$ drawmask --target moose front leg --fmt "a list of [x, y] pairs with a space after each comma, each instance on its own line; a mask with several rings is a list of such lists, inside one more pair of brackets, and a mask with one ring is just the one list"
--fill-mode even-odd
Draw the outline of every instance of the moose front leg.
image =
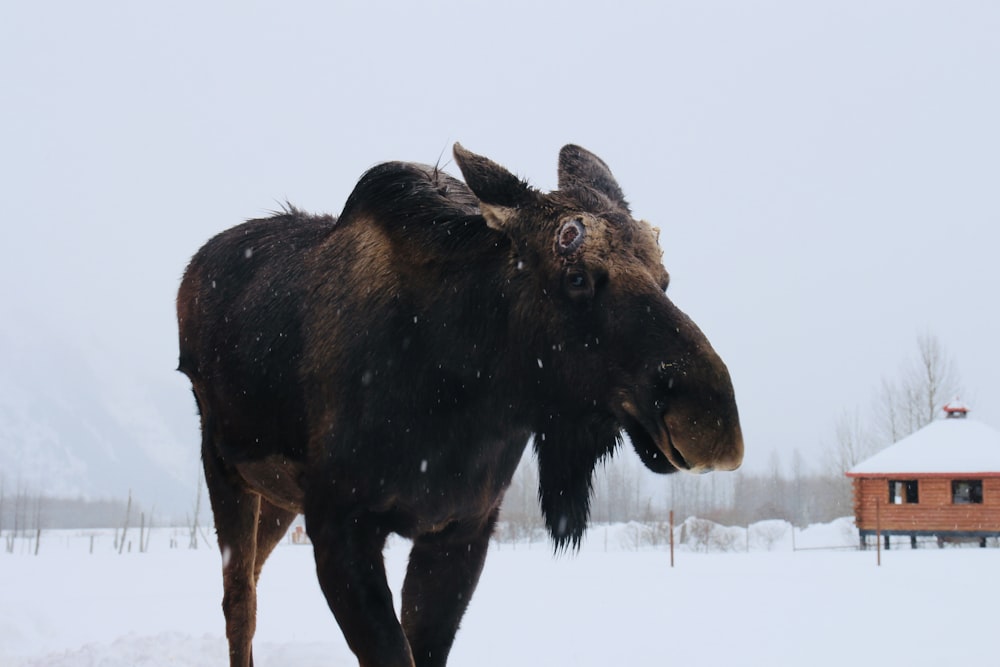
[[496, 512], [470, 537], [467, 533], [460, 537], [446, 532], [418, 537], [414, 542], [403, 587], [402, 610], [402, 621], [417, 667], [441, 667], [445, 665], [462, 617], [479, 580], [496, 520]]
[[382, 552], [387, 534], [375, 521], [361, 517], [338, 519], [336, 511], [312, 512], [307, 508], [306, 516], [307, 532], [313, 544], [319, 582], [325, 597], [351, 649], [357, 657], [361, 667], [414, 667], [413, 658], [393, 606], [392, 596], [387, 583]]

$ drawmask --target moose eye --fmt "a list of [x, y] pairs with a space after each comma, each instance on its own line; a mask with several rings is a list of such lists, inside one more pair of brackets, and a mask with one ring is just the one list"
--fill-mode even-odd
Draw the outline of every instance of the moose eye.
[[569, 269], [564, 276], [566, 290], [571, 298], [582, 301], [589, 300], [594, 294], [594, 286], [589, 275], [586, 271], [579, 269]]
[[585, 233], [585, 229], [582, 217], [576, 217], [565, 222], [561, 227], [557, 236], [557, 247], [559, 254], [566, 255], [573, 253], [583, 244]]

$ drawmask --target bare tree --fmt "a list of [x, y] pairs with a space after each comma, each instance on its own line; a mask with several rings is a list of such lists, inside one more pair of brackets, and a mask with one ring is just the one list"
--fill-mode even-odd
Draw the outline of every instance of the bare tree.
[[875, 417], [877, 436], [880, 441], [887, 443], [895, 442], [902, 438], [909, 430], [909, 424], [899, 397], [899, 390], [895, 382], [883, 377], [881, 381], [876, 404], [881, 410]]
[[869, 428], [865, 426], [859, 408], [852, 410], [843, 410], [834, 423], [834, 444], [825, 448], [826, 456], [826, 467], [831, 474], [841, 475], [877, 451], [878, 447], [877, 441]]
[[960, 393], [961, 385], [955, 365], [937, 337], [928, 332], [917, 337], [917, 356], [904, 366], [895, 381], [883, 378], [876, 404], [879, 408], [874, 420], [875, 428], [882, 446], [886, 446], [924, 427], [935, 419], [946, 401]]
[[[150, 511], [148, 527], [145, 532], [145, 541], [140, 536], [140, 552], [144, 553], [148, 551], [148, 543], [151, 536], [153, 525], [153, 519], [155, 511], [155, 504]], [[145, 525], [144, 516], [143, 514], [143, 522]]]
[[538, 499], [538, 475], [537, 464], [533, 456], [529, 454], [523, 457], [514, 475], [504, 498], [500, 516], [502, 528], [498, 534], [498, 538], [515, 544], [524, 540], [531, 542], [537, 532], [541, 531], [543, 526]]
[[34, 518], [35, 528], [35, 540], [34, 555], [38, 555], [40, 547], [40, 540], [42, 532], [42, 513], [43, 497], [41, 493], [36, 496]]
[[198, 479], [193, 519], [191, 523], [190, 530], [189, 549], [198, 549], [198, 535], [200, 515], [201, 506], [202, 488], [203, 484], [201, 474]]
[[635, 517], [634, 504], [638, 482], [623, 457], [613, 457], [606, 460], [596, 468], [594, 476], [593, 509], [592, 514], [596, 520], [602, 520], [610, 523], [625, 521]]
[[25, 530], [25, 526], [27, 499], [27, 494], [19, 478], [14, 498], [13, 515], [13, 530], [8, 532], [6, 543], [6, 549], [8, 553], [14, 553], [15, 539]]
[[917, 395], [922, 400], [924, 409], [921, 427], [933, 421], [947, 400], [955, 396], [960, 389], [960, 385], [953, 361], [943, 348], [938, 338], [926, 332], [917, 339], [919, 355], [916, 368], [917, 382]]
[[925, 426], [935, 419], [946, 401], [958, 393], [961, 385], [953, 362], [938, 338], [928, 332], [917, 337], [917, 355], [906, 362], [894, 379], [883, 377], [877, 391], [870, 415], [863, 415], [860, 409], [844, 410], [835, 422], [833, 446], [827, 448], [827, 466], [831, 473], [846, 471], [864, 459]]
[[124, 548], [126, 540], [126, 536], [129, 525], [130, 516], [132, 504], [132, 495], [130, 489], [129, 493], [125, 516], [122, 531], [121, 540], [119, 544], [118, 553], [121, 554]]

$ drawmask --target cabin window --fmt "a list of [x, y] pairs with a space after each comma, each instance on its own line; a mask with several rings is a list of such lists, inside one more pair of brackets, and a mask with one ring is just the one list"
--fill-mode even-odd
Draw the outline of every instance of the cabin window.
[[953, 504], [982, 504], [983, 500], [983, 495], [982, 480], [954, 480], [952, 483], [952, 500]]
[[889, 480], [889, 504], [916, 504], [919, 502], [918, 493], [918, 484], [917, 480]]

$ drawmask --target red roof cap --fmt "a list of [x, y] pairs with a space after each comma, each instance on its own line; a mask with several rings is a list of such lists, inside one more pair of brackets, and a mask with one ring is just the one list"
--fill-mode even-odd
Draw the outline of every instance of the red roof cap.
[[969, 408], [957, 398], [943, 406], [943, 410], [949, 417], [957, 415], [964, 415], [969, 412]]

